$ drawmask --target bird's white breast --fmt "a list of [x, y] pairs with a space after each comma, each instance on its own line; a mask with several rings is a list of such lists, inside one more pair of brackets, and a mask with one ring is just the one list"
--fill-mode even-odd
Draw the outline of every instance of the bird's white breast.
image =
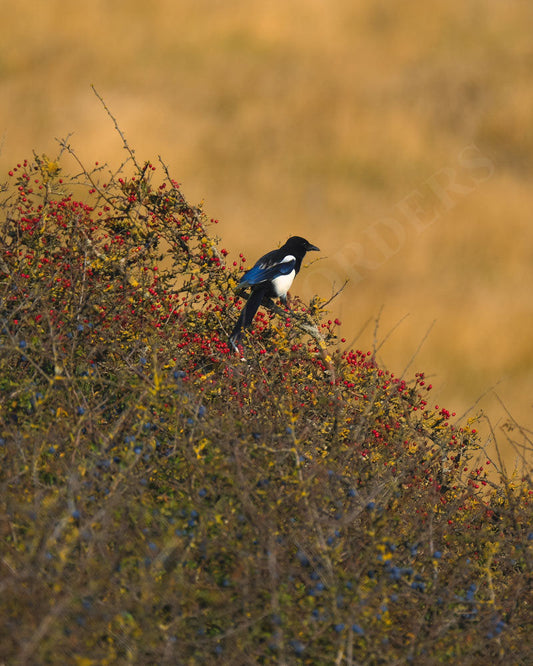
[[290, 273], [286, 275], [282, 275], [273, 279], [272, 284], [274, 291], [277, 297], [285, 297], [287, 293], [291, 286], [295, 276], [295, 270], [293, 269]]

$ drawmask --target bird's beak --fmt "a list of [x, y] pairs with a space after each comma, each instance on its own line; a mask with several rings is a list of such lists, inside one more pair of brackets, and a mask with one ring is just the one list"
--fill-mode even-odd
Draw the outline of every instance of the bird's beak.
[[307, 251], [320, 251], [320, 248], [316, 247], [318, 246], [312, 245], [310, 244], [308, 248], [307, 247]]

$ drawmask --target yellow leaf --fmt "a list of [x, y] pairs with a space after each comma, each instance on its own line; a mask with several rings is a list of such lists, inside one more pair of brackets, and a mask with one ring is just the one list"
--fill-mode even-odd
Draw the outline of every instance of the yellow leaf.
[[39, 164], [43, 180], [45, 184], [52, 178], [58, 175], [61, 170], [58, 163], [49, 159], [46, 155], [42, 155], [42, 160]]

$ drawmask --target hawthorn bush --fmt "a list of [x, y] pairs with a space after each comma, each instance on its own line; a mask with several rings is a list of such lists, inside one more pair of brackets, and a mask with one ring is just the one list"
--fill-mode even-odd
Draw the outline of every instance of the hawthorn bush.
[[318, 297], [308, 305], [293, 299], [292, 313], [262, 311], [245, 342], [245, 360], [228, 348], [227, 335], [242, 303], [233, 290], [246, 259], [227, 260], [202, 209], [189, 204], [163, 164], [138, 164], [132, 154], [115, 174], [99, 164], [74, 176], [62, 176], [61, 162], [35, 157], [14, 167], [1, 193], [0, 324], [1, 591], [0, 662], [18, 664], [271, 664], [526, 663], [532, 662], [532, 528], [530, 474], [491, 481], [473, 423], [454, 424], [450, 412], [433, 404], [423, 372], [406, 380], [378, 366], [370, 352], [335, 350], [336, 323], [329, 320]]

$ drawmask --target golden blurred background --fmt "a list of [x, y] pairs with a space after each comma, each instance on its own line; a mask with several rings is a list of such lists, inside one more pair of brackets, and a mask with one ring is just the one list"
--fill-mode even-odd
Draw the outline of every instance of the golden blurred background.
[[[216, 229], [232, 260], [242, 251], [250, 262], [294, 233], [303, 235], [322, 248], [321, 259], [302, 271], [292, 290], [306, 299], [316, 292], [327, 298], [349, 278], [348, 286], [331, 306], [332, 315], [341, 318], [345, 344], [369, 350], [378, 339], [378, 358], [392, 371], [400, 375], [416, 354], [407, 372], [425, 371], [434, 387], [432, 400], [460, 414], [472, 407], [471, 415], [483, 408], [498, 432], [509, 413], [526, 428], [533, 427], [533, 351], [531, 341], [533, 322], [533, 185], [533, 4], [519, 0], [453, 0], [430, 2], [419, 0], [290, 0], [266, 3], [258, 0], [93, 0], [89, 3], [59, 0], [35, 3], [0, 2], [3, 29], [0, 50], [0, 175], [33, 152], [57, 155], [56, 139], [73, 132], [70, 143], [88, 166], [97, 159], [118, 166], [125, 154], [112, 123], [89, 86], [94, 85], [115, 116], [140, 160], [163, 158], [192, 202], [204, 201], [207, 214], [222, 221]], [[516, 451], [506, 450], [510, 466]]]

